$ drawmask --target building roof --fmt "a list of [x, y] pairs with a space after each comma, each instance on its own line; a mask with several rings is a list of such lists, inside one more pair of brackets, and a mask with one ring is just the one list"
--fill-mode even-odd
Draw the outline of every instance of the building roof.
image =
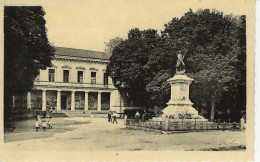
[[56, 50], [55, 55], [66, 56], [74, 57], [91, 58], [96, 59], [109, 60], [110, 56], [106, 54], [104, 53], [106, 52], [93, 51], [89, 50], [77, 49], [71, 48], [59, 47], [55, 47]]

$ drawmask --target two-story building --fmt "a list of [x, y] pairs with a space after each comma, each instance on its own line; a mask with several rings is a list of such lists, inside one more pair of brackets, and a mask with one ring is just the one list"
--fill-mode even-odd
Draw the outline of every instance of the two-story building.
[[102, 52], [78, 49], [56, 47], [55, 57], [52, 62], [53, 66], [44, 70], [40, 70], [40, 73], [35, 80], [33, 90], [22, 97], [16, 97], [14, 104], [25, 107], [25, 103], [28, 109], [35, 110], [41, 110], [45, 111], [48, 109], [57, 110], [55, 111], [68, 110], [72, 111], [79, 110], [93, 111], [114, 110], [119, 110], [120, 102], [120, 95], [116, 87], [113, 85], [112, 80], [106, 73], [106, 67], [109, 61], [109, 56]]

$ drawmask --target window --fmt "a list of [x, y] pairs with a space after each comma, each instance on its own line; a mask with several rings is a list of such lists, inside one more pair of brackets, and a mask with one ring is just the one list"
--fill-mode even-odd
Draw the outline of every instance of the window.
[[91, 84], [96, 84], [96, 72], [91, 72]]
[[83, 83], [83, 71], [78, 71], [78, 79], [77, 77], [78, 83]]
[[55, 69], [49, 69], [49, 81], [51, 82], [55, 81]]
[[108, 83], [108, 77], [107, 73], [104, 73], [104, 84], [107, 85]]
[[65, 82], [69, 82], [69, 70], [63, 70], [63, 81]]

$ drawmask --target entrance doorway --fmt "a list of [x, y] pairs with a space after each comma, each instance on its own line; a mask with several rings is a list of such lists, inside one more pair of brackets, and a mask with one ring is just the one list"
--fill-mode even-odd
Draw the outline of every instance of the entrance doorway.
[[65, 95], [61, 95], [61, 109], [63, 110], [67, 110], [67, 96]]
[[98, 96], [98, 93], [94, 92], [89, 92], [88, 105], [88, 107], [89, 105], [88, 110], [97, 110], [97, 106], [98, 102], [97, 100]]
[[103, 92], [101, 95], [101, 110], [109, 110], [110, 108], [110, 93]]

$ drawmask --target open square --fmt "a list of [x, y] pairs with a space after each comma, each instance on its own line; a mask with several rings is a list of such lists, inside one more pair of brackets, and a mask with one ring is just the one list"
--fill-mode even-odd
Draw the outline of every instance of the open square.
[[79, 117], [75, 118], [53, 118], [53, 129], [48, 129], [44, 133], [41, 129], [39, 132], [35, 132], [33, 120], [25, 121], [20, 123], [20, 127], [24, 127], [22, 129], [5, 134], [5, 149], [15, 151], [72, 151], [97, 151], [95, 150], [104, 151], [147, 151], [188, 150], [217, 150], [222, 147], [227, 149], [244, 150], [246, 144], [245, 131], [217, 131], [195, 132], [168, 134], [162, 134], [164, 133], [154, 131], [148, 132], [140, 130], [133, 130], [125, 129], [124, 121], [119, 119], [117, 124], [108, 123], [107, 118], [90, 118]]

